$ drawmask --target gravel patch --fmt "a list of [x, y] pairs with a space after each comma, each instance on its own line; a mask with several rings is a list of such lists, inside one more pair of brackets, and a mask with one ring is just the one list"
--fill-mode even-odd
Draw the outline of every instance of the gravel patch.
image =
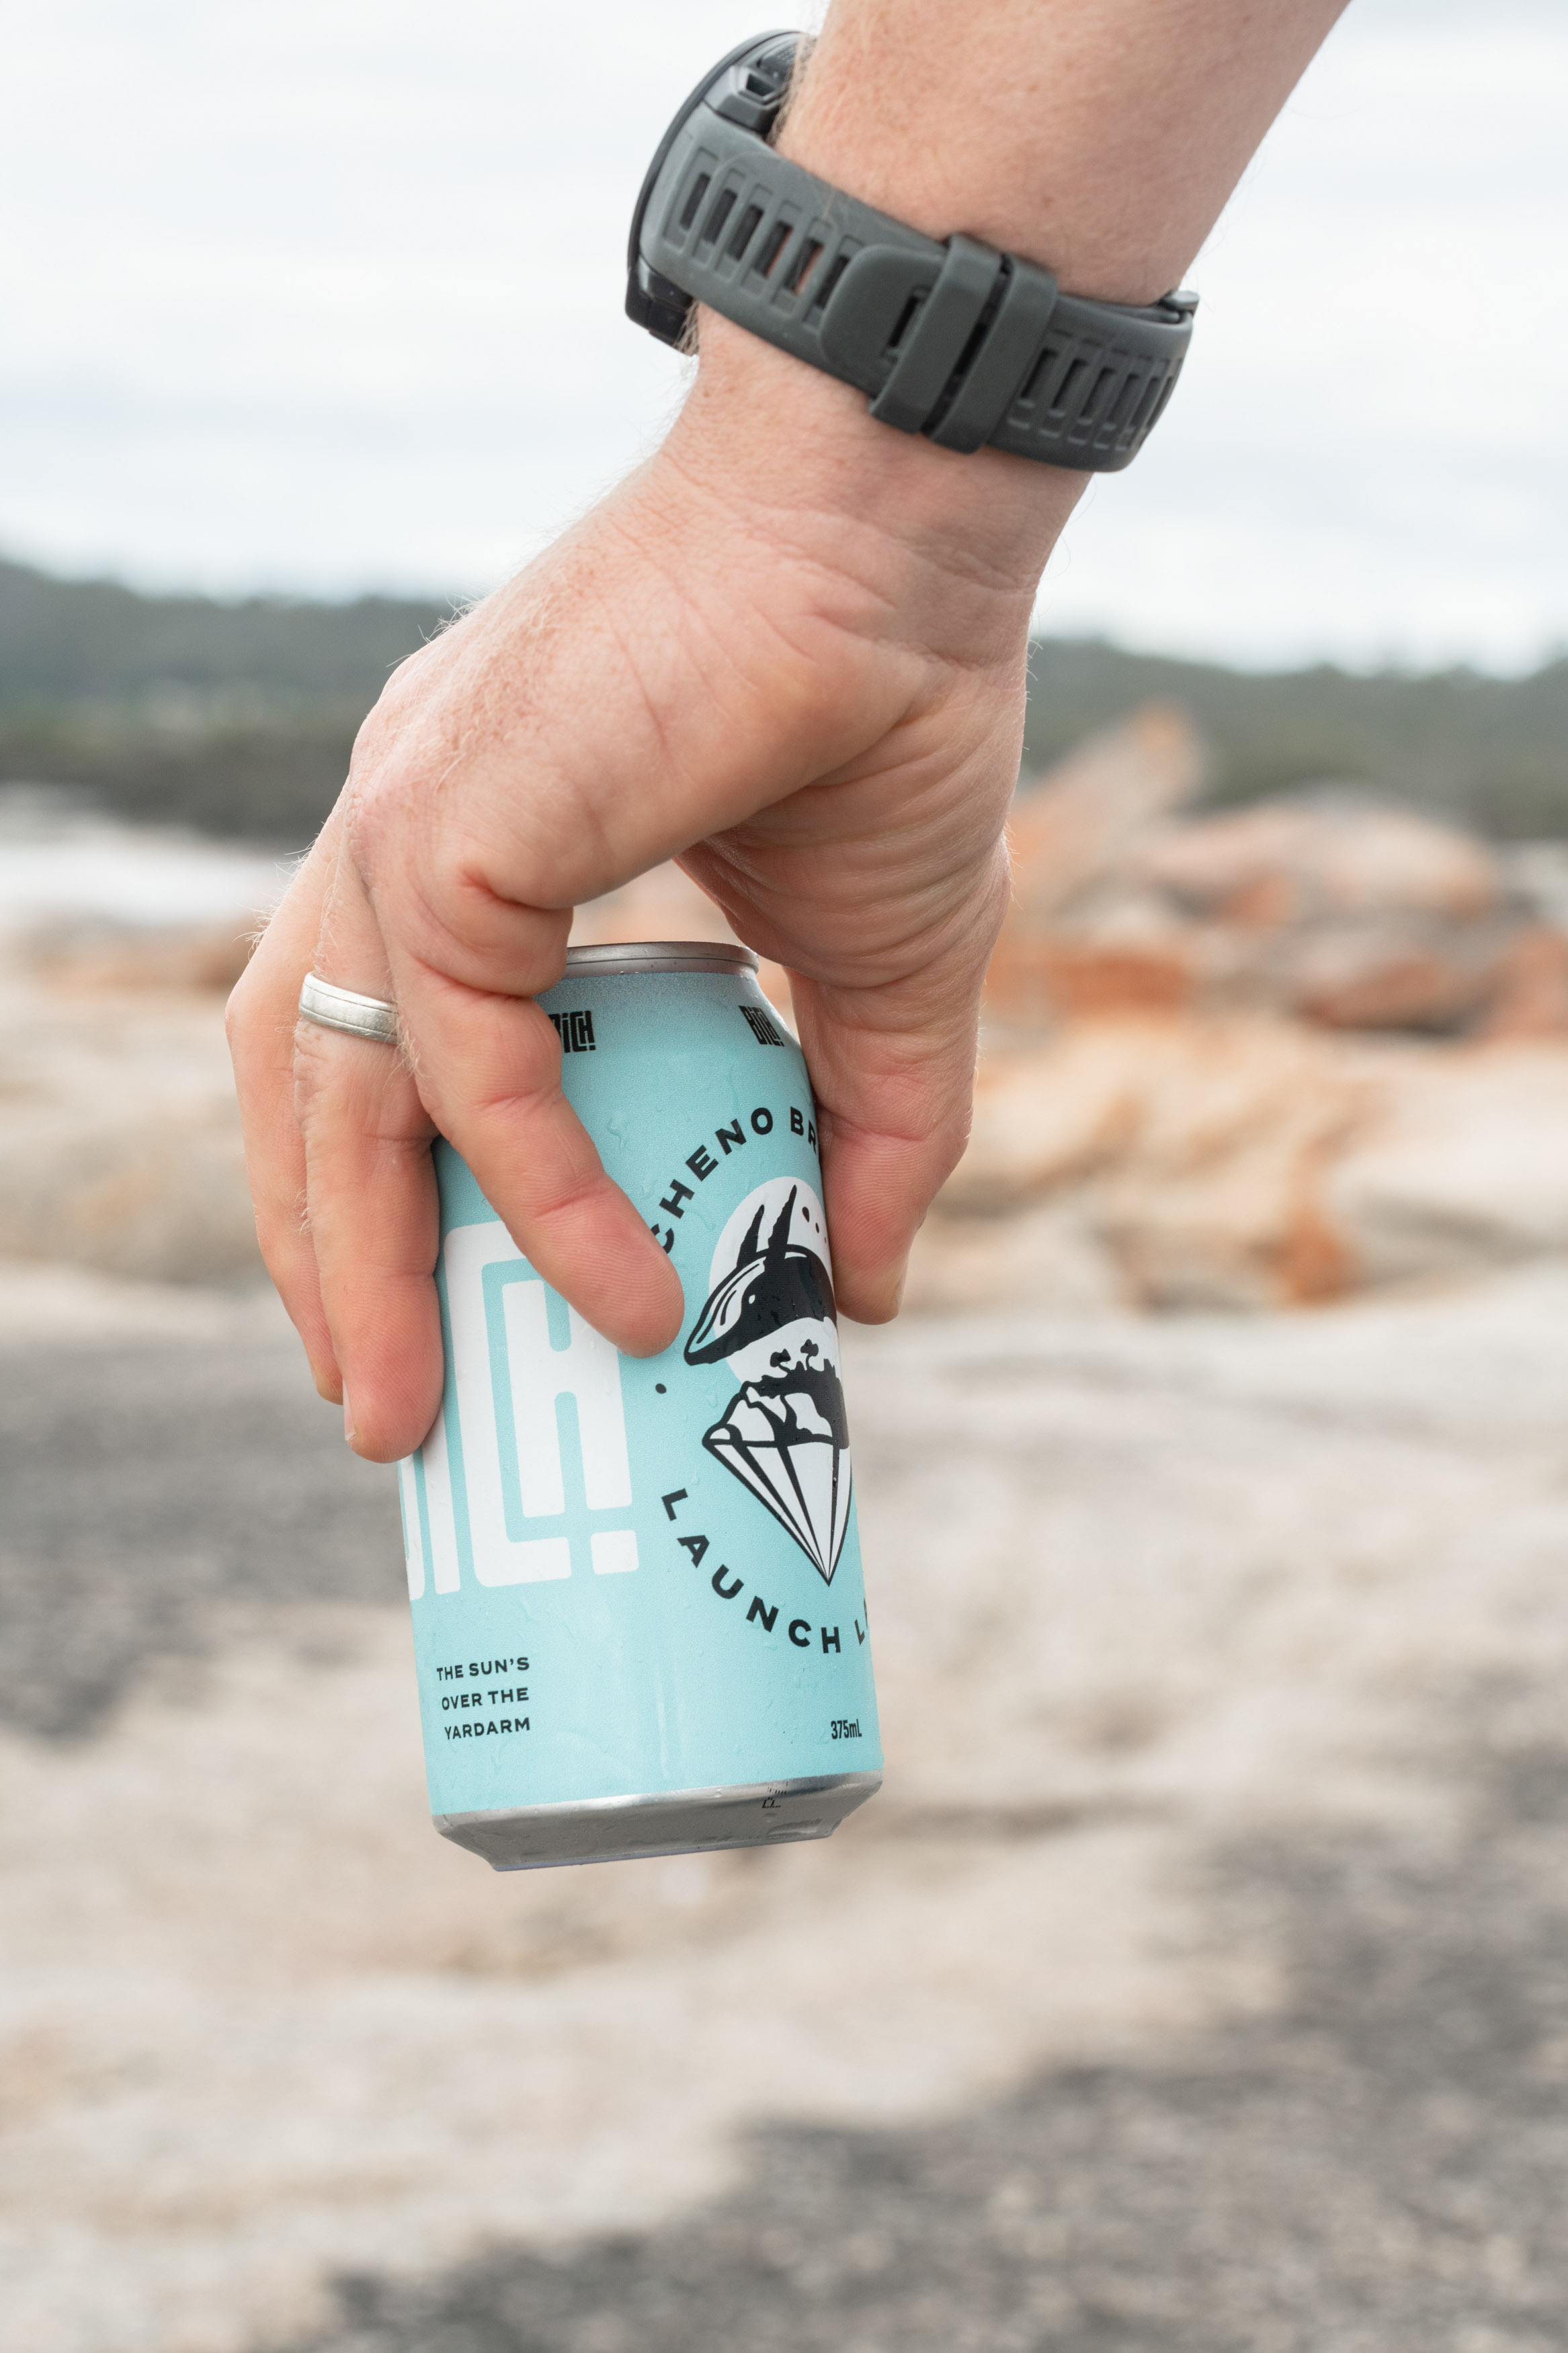
[[89, 1735], [153, 1663], [209, 1649], [226, 1608], [405, 1600], [395, 1481], [385, 1468], [361, 1462], [343, 1444], [340, 1414], [316, 1398], [292, 1337], [249, 1331], [243, 1336], [89, 1346], [38, 1344], [0, 1355], [0, 1725], [57, 1739]]
[[1543, 1741], [1513, 1694], [1482, 1707], [1459, 1767], [1465, 1803], [1450, 1836], [1305, 1835], [1228, 1853], [1215, 1866], [1214, 1900], [1234, 1939], [1270, 1946], [1283, 1965], [1286, 1997], [1277, 2010], [1180, 2041], [1152, 2062], [1048, 2069], [1014, 2095], [913, 2130], [774, 2130], [758, 2137], [744, 2185], [675, 2229], [592, 2242], [556, 2258], [505, 2249], [417, 2284], [362, 2276], [339, 2283], [340, 2317], [292, 2353], [1536, 2353], [1568, 2344], [1568, 1751]]

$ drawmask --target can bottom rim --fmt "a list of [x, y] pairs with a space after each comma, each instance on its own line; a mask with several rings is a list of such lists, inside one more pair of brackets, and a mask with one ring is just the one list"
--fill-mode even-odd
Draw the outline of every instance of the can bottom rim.
[[525, 1870], [797, 1842], [831, 1836], [841, 1821], [881, 1788], [879, 1770], [769, 1782], [584, 1800], [561, 1804], [433, 1816], [434, 1826], [445, 1837], [479, 1855], [497, 1871]]

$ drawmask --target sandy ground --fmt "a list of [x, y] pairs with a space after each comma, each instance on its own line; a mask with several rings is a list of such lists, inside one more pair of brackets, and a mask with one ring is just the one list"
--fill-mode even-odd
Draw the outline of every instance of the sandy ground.
[[1446, 1294], [1285, 1319], [985, 1316], [854, 1335], [847, 1369], [889, 1765], [887, 1791], [826, 1847], [500, 1880], [426, 1825], [390, 1478], [349, 1459], [268, 1302], [22, 1268], [0, 1278], [0, 2284], [9, 2339], [35, 2353], [224, 2353], [305, 2343], [340, 2353], [622, 2353], [714, 2348], [1265, 2348], [1474, 2353], [1566, 2345], [1567, 1762], [1559, 1698], [1568, 1632], [1568, 1272], [1549, 1265]]

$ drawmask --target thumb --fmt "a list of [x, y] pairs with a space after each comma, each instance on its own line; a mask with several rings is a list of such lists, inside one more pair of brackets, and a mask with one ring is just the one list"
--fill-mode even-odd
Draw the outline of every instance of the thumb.
[[966, 986], [954, 975], [940, 1014], [931, 1007], [932, 978], [926, 975], [871, 990], [832, 989], [805, 978], [794, 982], [796, 1016], [816, 1095], [836, 1295], [844, 1313], [861, 1323], [889, 1322], [899, 1311], [910, 1248], [933, 1198], [961, 1157], [969, 1134], [977, 1035], [980, 975]]

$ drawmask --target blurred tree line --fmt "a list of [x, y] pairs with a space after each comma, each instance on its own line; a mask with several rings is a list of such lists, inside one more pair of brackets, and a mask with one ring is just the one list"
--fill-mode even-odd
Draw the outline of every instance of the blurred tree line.
[[1042, 770], [1090, 729], [1152, 698], [1180, 702], [1192, 713], [1214, 752], [1210, 800], [1236, 803], [1301, 785], [1348, 784], [1396, 797], [1500, 839], [1568, 836], [1568, 656], [1557, 659], [1528, 677], [1503, 680], [1460, 668], [1434, 672], [1351, 673], [1328, 665], [1279, 673], [1254, 673], [1167, 658], [1126, 653], [1103, 644], [1042, 640], [1033, 647], [1025, 745], [1025, 770]]
[[370, 596], [342, 604], [267, 597], [226, 601], [193, 596], [145, 596], [109, 581], [67, 581], [0, 560], [0, 779], [76, 786], [121, 815], [300, 847], [311, 838], [340, 790], [356, 729], [395, 666], [437, 633], [454, 609], [449, 604]]
[[[439, 602], [369, 597], [344, 603], [145, 596], [110, 582], [64, 580], [0, 561], [0, 779], [73, 785], [122, 815], [300, 847], [311, 836], [340, 789], [356, 727], [395, 665], [441, 628], [453, 608]], [[1568, 658], [1517, 681], [1468, 672], [1351, 674], [1329, 666], [1269, 675], [1121, 651], [1102, 643], [1042, 639], [1033, 650], [1025, 770], [1039, 772], [1085, 733], [1151, 698], [1178, 701], [1191, 711], [1215, 751], [1213, 797], [1234, 802], [1289, 786], [1333, 780], [1394, 794], [1507, 839], [1568, 835]]]

